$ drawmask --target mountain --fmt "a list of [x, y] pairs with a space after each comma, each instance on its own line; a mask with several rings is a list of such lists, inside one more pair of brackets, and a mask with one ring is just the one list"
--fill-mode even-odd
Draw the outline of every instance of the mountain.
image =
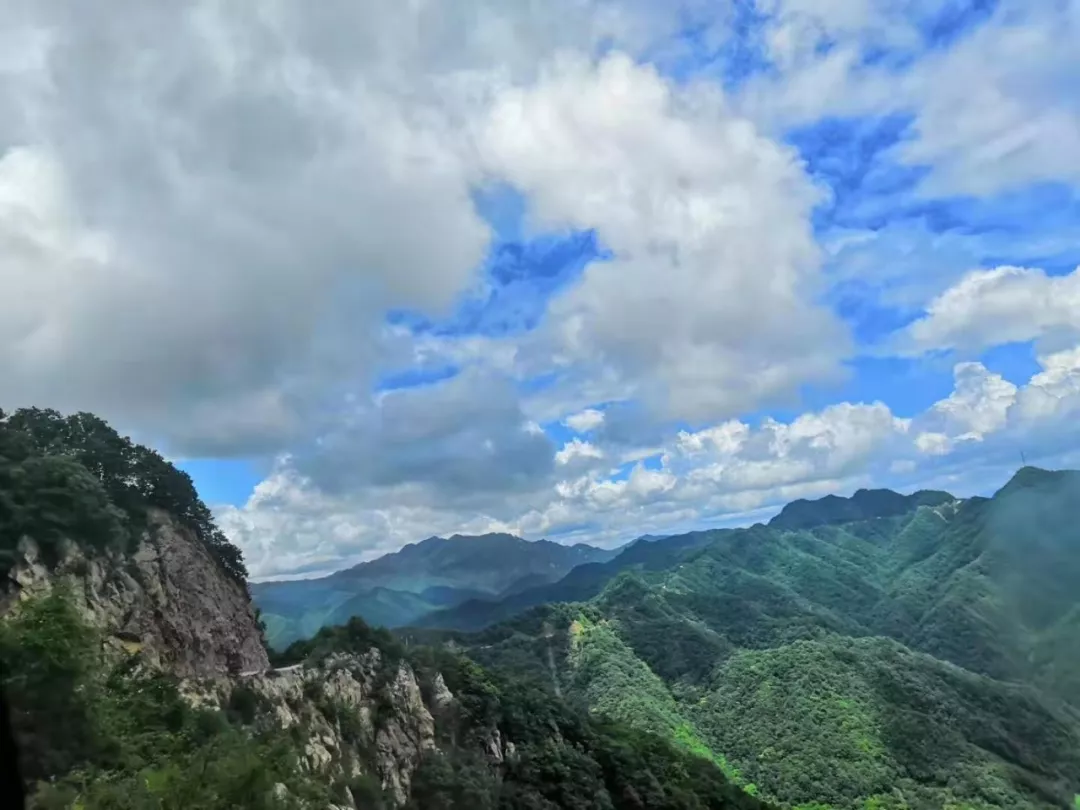
[[513, 535], [493, 533], [479, 536], [454, 535], [448, 538], [433, 537], [416, 544], [409, 544], [396, 552], [333, 574], [328, 579], [337, 584], [343, 581], [416, 593], [438, 586], [497, 594], [528, 577], [541, 577], [549, 581], [555, 581], [577, 565], [610, 559], [616, 552], [582, 544], [567, 546], [545, 540], [529, 542]]
[[[582, 602], [540, 605], [474, 633], [417, 630], [414, 638], [447, 638], [489, 668], [538, 678], [556, 693], [713, 760], [737, 784], [785, 807], [855, 810], [870, 808], [1058, 808], [1069, 806], [1080, 789], [1080, 535], [1074, 505], [1080, 501], [1080, 473], [1024, 469], [990, 499], [868, 493], [840, 507], [835, 499], [804, 503], [773, 523], [715, 533], [658, 568], [623, 566]], [[855, 521], [836, 522], [844, 512], [859, 515]]]
[[[34, 810], [146, 810], [171, 808], [289, 810], [536, 808], [771, 810], [769, 806], [731, 783], [716, 765], [654, 735], [590, 715], [525, 679], [487, 671], [456, 651], [401, 643], [355, 617], [294, 646], [271, 667], [247, 589], [241, 554], [220, 535], [186, 475], [86, 413], [67, 418], [50, 411], [19, 411], [0, 420], [0, 678], [18, 745], [18, 762]], [[434, 588], [423, 597], [437, 603], [448, 595]]]
[[[713, 542], [729, 529], [670, 536], [643, 535], [619, 548], [615, 557], [607, 562], [581, 565], [557, 581], [505, 593], [496, 598], [483, 596], [399, 622], [396, 626], [410, 626], [416, 628], [473, 631], [510, 618], [532, 607], [552, 602], [579, 601], [593, 597], [622, 570], [658, 570], [675, 564], [683, 555], [696, 548]], [[866, 520], [899, 516], [913, 512], [921, 506], [940, 506], [956, 500], [946, 492], [924, 491], [904, 495], [887, 490], [859, 490], [851, 499], [830, 496], [814, 501], [801, 500], [790, 503], [768, 524], [772, 528], [808, 528], [845, 522], [843, 515], [856, 515], [850, 520]]]
[[829, 495], [817, 500], [799, 499], [788, 504], [768, 523], [771, 527], [785, 529], [805, 529], [819, 526], [903, 515], [913, 511], [920, 506], [939, 506], [955, 499], [947, 492], [922, 490], [906, 496], [887, 489], [868, 490], [861, 489], [848, 498]]
[[567, 546], [545, 540], [530, 542], [508, 534], [490, 534], [478, 536], [433, 537], [390, 554], [319, 579], [258, 583], [250, 589], [267, 627], [268, 642], [275, 648], [283, 648], [293, 641], [310, 636], [324, 625], [343, 623], [354, 615], [381, 626], [396, 627], [411, 624], [424, 615], [473, 599], [494, 598], [558, 580], [576, 566], [611, 559], [618, 551], [600, 549], [582, 544]]
[[530, 608], [552, 602], [580, 601], [590, 598], [600, 592], [606, 583], [623, 570], [659, 570], [674, 564], [685, 554], [712, 541], [718, 536], [717, 532], [695, 532], [673, 537], [643, 538], [623, 546], [611, 560], [578, 565], [559, 580], [521, 589], [513, 588], [496, 598], [473, 598], [444, 609], [432, 611], [414, 621], [402, 622], [400, 626], [433, 629], [475, 630], [509, 618]]

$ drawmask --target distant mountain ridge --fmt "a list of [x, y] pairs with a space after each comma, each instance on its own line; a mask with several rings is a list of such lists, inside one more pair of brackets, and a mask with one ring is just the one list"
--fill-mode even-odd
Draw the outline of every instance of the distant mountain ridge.
[[899, 516], [913, 511], [920, 506], [938, 506], [955, 500], [954, 496], [944, 491], [921, 490], [907, 496], [888, 489], [860, 489], [850, 497], [830, 495], [814, 500], [799, 499], [788, 504], [768, 523], [770, 527], [788, 529], [805, 529], [817, 526], [839, 524], [869, 519]]
[[526, 577], [543, 577], [551, 581], [560, 577], [577, 565], [611, 559], [617, 552], [583, 544], [568, 546], [547, 540], [527, 541], [512, 534], [490, 533], [477, 536], [455, 534], [447, 538], [432, 537], [418, 543], [408, 544], [398, 551], [332, 574], [327, 578], [334, 581], [345, 580], [416, 593], [435, 587], [453, 587], [498, 594]]
[[[573, 569], [560, 580], [520, 590], [496, 599], [482, 596], [426, 614], [410, 624], [418, 628], [476, 631], [544, 603], [582, 601], [595, 596], [622, 571], [632, 570], [649, 571], [672, 566], [695, 550], [717, 540], [725, 532], [738, 531], [732, 528], [662, 536], [644, 535], [619, 547], [617, 555], [606, 562], [585, 564]], [[861, 489], [849, 498], [831, 495], [815, 500], [799, 500], [789, 503], [767, 525], [775, 529], [801, 529], [866, 520], [895, 517], [913, 512], [922, 506], [937, 506], [956, 501], [955, 497], [947, 492], [923, 490], [907, 495], [884, 489], [871, 490]]]
[[608, 561], [619, 552], [581, 544], [566, 546], [546, 540], [528, 541], [514, 535], [495, 533], [477, 536], [432, 537], [383, 556], [321, 578], [252, 584], [252, 598], [260, 609], [267, 628], [268, 644], [280, 648], [300, 638], [307, 638], [324, 626], [342, 623], [356, 615], [375, 625], [397, 627], [415, 622], [425, 615], [476, 598], [496, 599], [519, 588], [541, 585], [559, 580], [578, 565]]
[[[480, 616], [461, 614], [473, 602], [426, 616], [419, 623], [428, 627], [459, 621], [463, 630], [406, 630], [415, 641], [450, 639], [482, 664], [537, 678], [601, 716], [631, 724], [715, 760], [732, 780], [779, 806], [831, 810], [936, 808], [1050, 810], [1072, 805], [1080, 783], [1080, 472], [1022, 468], [990, 498], [864, 491], [852, 497], [803, 501], [769, 524], [711, 532], [702, 544], [689, 543], [658, 566], [630, 565], [620, 557], [601, 565], [582, 566], [544, 590], [548, 595], [577, 593], [572, 603], [545, 602], [510, 615], [509, 599]], [[662, 549], [669, 540], [635, 544], [625, 552]]]
[[597, 594], [624, 569], [659, 570], [675, 564], [681, 557], [709, 543], [725, 530], [714, 530], [667, 537], [637, 540], [622, 546], [617, 555], [606, 561], [578, 565], [559, 580], [512, 592], [495, 599], [488, 597], [473, 598], [428, 614], [409, 624], [418, 628], [466, 630], [478, 630], [537, 606], [552, 602], [566, 602], [586, 600]]

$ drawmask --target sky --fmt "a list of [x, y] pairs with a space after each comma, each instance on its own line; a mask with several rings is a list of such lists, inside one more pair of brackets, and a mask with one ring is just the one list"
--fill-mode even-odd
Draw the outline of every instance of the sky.
[[498, 532], [612, 546], [640, 535], [761, 521], [789, 500], [874, 486], [944, 488], [962, 496], [992, 493], [1022, 463], [1080, 468], [1080, 48], [1080, 0], [274, 0], [118, 0], [108, 16], [63, 0], [0, 0], [0, 405], [93, 411], [187, 470], [257, 580], [324, 574], [436, 534]]

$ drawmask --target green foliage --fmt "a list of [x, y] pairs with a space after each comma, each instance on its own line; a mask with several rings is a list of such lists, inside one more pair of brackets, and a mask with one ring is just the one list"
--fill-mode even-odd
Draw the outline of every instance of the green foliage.
[[[377, 647], [389, 671], [407, 663], [417, 675], [425, 701], [431, 706], [439, 679], [454, 696], [454, 702], [435, 713], [436, 735], [441, 750], [430, 752], [413, 778], [409, 808], [444, 810], [488, 808], [577, 808], [584, 810], [644, 808], [716, 808], [720, 810], [757, 810], [765, 805], [727, 780], [707, 750], [694, 750], [694, 744], [674, 745], [666, 739], [668, 727], [658, 722], [655, 733], [636, 729], [611, 719], [596, 720], [570, 703], [550, 695], [550, 681], [488, 670], [447, 646], [404, 645], [384, 631], [371, 628], [356, 618], [343, 627], [322, 629], [312, 641], [291, 645], [287, 662], [299, 658], [315, 660], [343, 652], [362, 653]], [[534, 619], [540, 643], [554, 643], [551, 621], [582, 614], [558, 611]], [[494, 768], [490, 759], [494, 747], [503, 757], [502, 765]], [[613, 635], [601, 633], [598, 642], [620, 643]], [[314, 687], [308, 698], [318, 702], [322, 699]], [[328, 706], [328, 716], [341, 717]]]
[[247, 575], [240, 552], [215, 525], [210, 512], [197, 495], [190, 477], [153, 451], [118, 435], [107, 423], [92, 414], [80, 413], [64, 417], [56, 411], [30, 408], [7, 414], [0, 410], [0, 568], [11, 564], [16, 546], [24, 536], [39, 542], [47, 561], [54, 561], [60, 542], [67, 540], [92, 550], [130, 547], [145, 528], [148, 509], [162, 509], [193, 531], [229, 577], [244, 585]]
[[625, 724], [591, 719], [559, 700], [553, 700], [540, 686], [521, 680], [488, 675], [466, 662], [451, 678], [471, 708], [465, 714], [463, 739], [479, 739], [496, 727], [504, 740], [512, 740], [515, 747], [498, 773], [468, 748], [452, 748], [449, 755], [435, 754], [426, 759], [416, 775], [411, 807], [452, 809], [461, 808], [620, 810], [632, 808], [737, 808], [756, 809], [764, 805], [729, 782], [713, 763], [676, 748], [659, 735], [630, 729]]
[[839, 524], [902, 515], [912, 512], [920, 506], [937, 506], [954, 500], [950, 494], [938, 491], [920, 491], [908, 496], [888, 490], [871, 490], [861, 489], [848, 498], [831, 495], [814, 501], [796, 500], [786, 505], [780, 513], [770, 521], [770, 526], [782, 529], [807, 529], [832, 524]]
[[91, 695], [95, 688], [94, 678], [100, 656], [100, 644], [94, 633], [83, 623], [65, 595], [57, 591], [46, 598], [24, 604], [16, 618], [0, 623], [0, 656], [4, 691], [10, 702], [14, 732], [21, 739], [22, 767], [28, 779], [39, 779], [66, 771], [92, 754], [99, 746]]
[[[47, 810], [75, 807], [132, 810], [199, 808], [288, 808], [326, 804], [326, 789], [301, 773], [294, 743], [276, 731], [253, 733], [229, 722], [231, 715], [248, 722], [255, 698], [242, 685], [233, 690], [227, 713], [193, 709], [180, 695], [177, 681], [165, 674], [140, 672], [133, 660], [112, 664], [102, 655], [100, 641], [74, 609], [67, 594], [55, 589], [50, 595], [23, 603], [15, 614], [0, 621], [0, 657], [3, 661], [2, 686], [10, 702], [24, 776], [37, 784], [30, 806]], [[284, 783], [288, 795], [275, 795], [274, 785]]]
[[312, 638], [295, 641], [281, 652], [271, 651], [271, 663], [278, 668], [307, 661], [319, 661], [334, 653], [345, 653], [362, 655], [374, 648], [380, 650], [384, 663], [394, 664], [403, 659], [406, 647], [385, 628], [371, 626], [360, 617], [352, 617], [345, 624], [321, 628]]
[[916, 807], [987, 808], [1058, 808], [1072, 800], [1080, 770], [1080, 596], [1080, 549], [1075, 542], [1075, 504], [1080, 496], [1080, 475], [1026, 470], [993, 498], [953, 502], [940, 492], [907, 497], [865, 492], [854, 523], [838, 523], [852, 504], [807, 503], [773, 525], [726, 531], [659, 570], [624, 568], [588, 604], [544, 607], [470, 636], [452, 636], [470, 654], [497, 670], [525, 674], [600, 714], [659, 735], [719, 766], [735, 784], [792, 806], [856, 810], [899, 810]]

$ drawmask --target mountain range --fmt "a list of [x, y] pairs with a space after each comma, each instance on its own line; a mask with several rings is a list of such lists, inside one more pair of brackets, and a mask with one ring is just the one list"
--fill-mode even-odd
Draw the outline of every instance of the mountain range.
[[[323, 578], [252, 584], [252, 594], [266, 624], [268, 642], [277, 649], [317, 631], [320, 627], [340, 623], [355, 615], [379, 626], [476, 630], [541, 604], [589, 599], [622, 569], [656, 570], [668, 567], [690, 550], [710, 543], [732, 530], [718, 530], [670, 536], [645, 535], [611, 551], [583, 544], [565, 546], [545, 540], [530, 543], [509, 534], [434, 537]], [[801, 528], [902, 515], [922, 506], [937, 506], [956, 500], [949, 493], [923, 490], [906, 496], [889, 490], [859, 490], [849, 498], [830, 495], [814, 501], [800, 500], [788, 504], [769, 523], [769, 528]]]
[[345, 594], [334, 609], [352, 610], [349, 599], [381, 600], [393, 614], [402, 595], [436, 608], [391, 633], [352, 616], [267, 654], [239, 553], [217, 529], [187, 476], [152, 451], [121, 438], [96, 417], [31, 410], [0, 417], [0, 679], [10, 704], [34, 808], [380, 808], [524, 810], [704, 810], [1060, 810], [1080, 803], [1080, 472], [1021, 468], [993, 497], [958, 499], [944, 493], [870, 491], [791, 504], [767, 524], [641, 539], [614, 553], [499, 536], [437, 538], [322, 580], [269, 589], [286, 609], [312, 601], [321, 587]]
[[682, 536], [628, 548], [652, 551], [651, 560], [614, 560], [577, 569], [545, 591], [553, 599], [527, 607], [519, 593], [512, 608], [456, 609], [430, 615], [406, 635], [420, 642], [451, 641], [489, 668], [534, 678], [596, 712], [679, 742], [717, 762], [736, 782], [782, 806], [805, 808], [1058, 808], [1070, 806], [1080, 787], [1080, 535], [1075, 504], [1080, 503], [1080, 473], [1023, 468], [991, 498], [956, 499], [943, 493], [860, 493], [850, 499], [828, 498], [789, 506], [767, 525]]
[[497, 599], [559, 580], [577, 566], [609, 560], [619, 552], [581, 544], [569, 546], [543, 540], [529, 542], [511, 535], [495, 533], [479, 536], [432, 537], [384, 556], [320, 578], [252, 584], [251, 593], [266, 626], [268, 643], [277, 648], [311, 635], [323, 626], [341, 624], [355, 615], [376, 626], [398, 627], [418, 621], [425, 615], [475, 599]]
[[[0, 415], [0, 685], [4, 697], [2, 762], [6, 805], [25, 806], [31, 810], [390, 810], [603, 810], [774, 809], [731, 782], [717, 766], [668, 740], [590, 713], [520, 678], [489, 671], [450, 647], [407, 644], [355, 617], [290, 646], [291, 660], [271, 665], [247, 586], [242, 554], [220, 533], [187, 476], [151, 450], [134, 444], [91, 415], [28, 409]], [[506, 565], [504, 582], [538, 573], [547, 577], [565, 553], [537, 544], [525, 552], [529, 566]], [[463, 540], [452, 538], [407, 551], [405, 557], [438, 558]], [[391, 562], [351, 572], [352, 577], [395, 584]], [[439, 589], [434, 573], [416, 577], [425, 590]], [[498, 541], [489, 538], [469, 545], [473, 552]], [[494, 574], [486, 586], [501, 587]]]

